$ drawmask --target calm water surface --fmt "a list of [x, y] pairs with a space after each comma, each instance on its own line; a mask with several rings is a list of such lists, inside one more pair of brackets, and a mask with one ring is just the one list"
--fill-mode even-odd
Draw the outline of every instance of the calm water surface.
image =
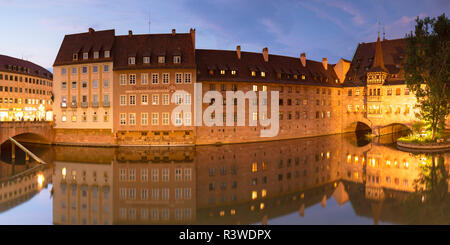
[[15, 163], [11, 164], [9, 144], [3, 144], [0, 165], [0, 224], [450, 224], [449, 171], [450, 154], [415, 154], [399, 151], [389, 143], [397, 136], [386, 136], [371, 142], [352, 134], [261, 143], [191, 147], [137, 147], [99, 148], [25, 145], [49, 164], [45, 166], [25, 162], [23, 153], [18, 150]]

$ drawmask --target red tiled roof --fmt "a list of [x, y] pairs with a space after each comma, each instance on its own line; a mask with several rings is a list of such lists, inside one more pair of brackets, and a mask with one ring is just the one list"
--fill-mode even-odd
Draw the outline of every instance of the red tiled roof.
[[44, 68], [34, 63], [24, 60], [4, 55], [0, 55], [0, 71], [10, 72], [15, 73], [39, 77], [52, 80], [53, 76], [51, 72]]
[[[153, 34], [116, 36], [114, 48], [114, 69], [156, 68], [195, 68], [195, 53], [192, 38], [190, 33], [176, 33], [175, 35], [169, 34]], [[173, 56], [181, 56], [181, 64], [173, 64]], [[136, 64], [132, 66], [128, 65], [128, 57], [134, 56]], [[143, 64], [143, 56], [150, 56], [150, 64]], [[165, 56], [165, 64], [158, 64], [158, 56]]]
[[[92, 58], [93, 56], [93, 51], [99, 51], [99, 59], [96, 59], [95, 62], [101, 62], [111, 60], [112, 62], [112, 58], [104, 58], [102, 50], [103, 51], [107, 50], [111, 51], [113, 47], [114, 42], [115, 30], [105, 30], [103, 31], [95, 31], [83, 33], [76, 34], [66, 35], [61, 45], [53, 66], [80, 63], [84, 63], [93, 62]], [[82, 52], [89, 52], [89, 59], [85, 60], [82, 59]], [[78, 53], [78, 60], [74, 61], [73, 56], [74, 53]], [[113, 52], [111, 52], [110, 57], [113, 57]]]
[[[303, 67], [299, 58], [275, 55], [269, 55], [268, 63], [264, 61], [262, 53], [245, 52], [241, 52], [241, 59], [238, 59], [236, 51], [222, 50], [211, 50], [197, 49], [196, 51], [197, 71], [198, 69], [197, 81], [225, 81], [260, 82], [283, 83], [312, 85], [335, 86], [340, 86], [335, 82], [337, 78], [333, 68], [335, 66], [329, 64], [326, 71], [321, 62], [307, 60], [306, 67]], [[229, 71], [224, 75], [220, 75], [220, 67], [233, 67], [233, 70], [237, 70], [237, 75], [231, 75]], [[266, 77], [261, 77], [259, 73], [257, 76], [251, 76], [251, 71], [261, 72], [262, 71], [266, 72]], [[286, 74], [299, 74], [299, 79], [293, 79], [293, 75], [286, 79]], [[210, 75], [209, 72], [210, 69], [215, 70], [214, 75]], [[277, 73], [283, 74], [281, 79], [277, 78]], [[302, 80], [300, 75], [305, 75], [306, 79]]]
[[[365, 84], [367, 71], [371, 69], [373, 65], [375, 57], [376, 46], [376, 42], [369, 43], [363, 43], [359, 44], [356, 51], [354, 56], [349, 70], [347, 74], [345, 79], [344, 86], [349, 84], [361, 82]], [[396, 39], [394, 40], [385, 40], [381, 41], [382, 55], [385, 68], [388, 70], [389, 74], [398, 74], [398, 77], [393, 80], [404, 80], [403, 72], [402, 68], [402, 63], [405, 57], [406, 43], [406, 39]], [[392, 78], [388, 78], [387, 80], [392, 80]]]

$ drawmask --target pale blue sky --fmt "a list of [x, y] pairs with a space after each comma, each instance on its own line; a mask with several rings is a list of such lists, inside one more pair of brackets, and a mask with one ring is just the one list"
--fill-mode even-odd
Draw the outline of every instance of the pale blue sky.
[[256, 1], [244, 0], [167, 0], [163, 1], [75, 0], [0, 0], [0, 53], [29, 60], [50, 69], [65, 34], [86, 32], [90, 26], [97, 30], [108, 29], [115, 29], [117, 35], [126, 34], [130, 29], [135, 33], [148, 33], [149, 29], [148, 20], [151, 16], [151, 33], [169, 33], [173, 27], [179, 32], [188, 32], [191, 27], [196, 29], [196, 48], [209, 49], [225, 49], [234, 50], [237, 45], [241, 45], [243, 51], [261, 52], [262, 48], [268, 46], [270, 53], [297, 57], [301, 52], [306, 52], [307, 58], [319, 60], [326, 56], [330, 63], [336, 63], [340, 57], [351, 59], [358, 43], [376, 41], [378, 19], [385, 25], [387, 39], [401, 38], [414, 27], [414, 19], [418, 16], [435, 16], [450, 12], [450, 0], [398, 0], [394, 1], [388, 0], [349, 1], [339, 0], [307, 0], [303, 1], [285, 0]]

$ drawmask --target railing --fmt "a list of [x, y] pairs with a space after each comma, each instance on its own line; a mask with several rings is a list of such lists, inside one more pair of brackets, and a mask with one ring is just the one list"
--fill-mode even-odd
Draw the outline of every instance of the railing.
[[72, 101], [71, 104], [72, 109], [73, 108], [77, 108], [77, 102], [76, 101]]
[[94, 107], [99, 107], [99, 102], [97, 101], [93, 101], [92, 103], [91, 101], [91, 106]]
[[103, 101], [103, 107], [110, 107], [110, 101]]
[[81, 102], [81, 107], [83, 108], [87, 108], [88, 106], [88, 102]]

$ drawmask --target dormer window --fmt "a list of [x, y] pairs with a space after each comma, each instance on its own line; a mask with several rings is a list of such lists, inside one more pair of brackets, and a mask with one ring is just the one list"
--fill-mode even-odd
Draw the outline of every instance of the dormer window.
[[83, 55], [83, 59], [88, 59], [88, 52], [84, 52]]
[[145, 64], [149, 64], [150, 62], [150, 57], [146, 56], [144, 56], [143, 59], [143, 63]]
[[220, 74], [223, 75], [225, 74], [225, 70], [220, 70]]
[[234, 70], [232, 70], [231, 73], [232, 75], [236, 75], [236, 71]]
[[104, 56], [105, 58], [109, 58], [110, 56], [110, 51], [109, 50], [105, 50], [104, 52]]
[[78, 54], [77, 53], [73, 53], [73, 60], [78, 60]]
[[256, 76], [256, 72], [255, 71], [251, 71], [251, 76], [253, 76], [251, 77]]
[[94, 59], [98, 59], [99, 57], [99, 52], [97, 51], [95, 51], [93, 55], [94, 57]]
[[307, 78], [305, 77], [307, 76], [303, 75], [301, 76], [302, 80], [305, 80]]
[[135, 57], [129, 57], [128, 60], [128, 64], [130, 65], [134, 65], [135, 63]]
[[214, 70], [210, 69], [209, 72], [210, 75], [214, 75]]
[[178, 64], [181, 63], [181, 56], [174, 56], [173, 58], [173, 62], [174, 64]]
[[158, 63], [161, 64], [165, 63], [165, 56], [158, 56]]
[[266, 76], [265, 72], [261, 72], [261, 77], [265, 77]]

